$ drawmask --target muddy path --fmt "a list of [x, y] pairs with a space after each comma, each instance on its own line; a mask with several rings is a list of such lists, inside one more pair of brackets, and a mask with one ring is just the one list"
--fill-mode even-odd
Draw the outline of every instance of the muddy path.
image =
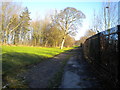
[[104, 85], [103, 85], [101, 80], [96, 77], [96, 73], [95, 72], [89, 63], [84, 59], [82, 51], [82, 48], [78, 48], [76, 51], [76, 55], [72, 56], [71, 56], [66, 65], [64, 69], [64, 72], [62, 80], [60, 87], [61, 88], [104, 88]]
[[[95, 77], [95, 73], [87, 62], [83, 57], [82, 50], [81, 48], [76, 48], [74, 49], [58, 55], [53, 58], [46, 60], [43, 62], [29, 68], [28, 72], [27, 72], [22, 75], [27, 83], [29, 88], [98, 88], [98, 87], [100, 88], [104, 87], [100, 84], [102, 83]], [[60, 76], [56, 82], [52, 84], [54, 84], [58, 83], [57, 87], [53, 87], [55, 86], [53, 85], [49, 87], [50, 82], [55, 80], [56, 78], [55, 74], [61, 71], [62, 68], [64, 70], [61, 73], [62, 75], [57, 74], [57, 77]]]
[[26, 82], [29, 88], [45, 88], [49, 87], [50, 81], [54, 78], [56, 73], [60, 72], [60, 71], [64, 66], [67, 60], [69, 60], [70, 57], [76, 54], [76, 49], [72, 50], [71, 50], [58, 55], [53, 58], [46, 60], [45, 61], [33, 66], [28, 69], [28, 72], [23, 73], [21, 76]]

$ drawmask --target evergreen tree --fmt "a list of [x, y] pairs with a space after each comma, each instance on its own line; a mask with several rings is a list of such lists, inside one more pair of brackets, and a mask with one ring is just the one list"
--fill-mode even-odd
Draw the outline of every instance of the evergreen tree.
[[[26, 35], [29, 30], [30, 32], [29, 28], [30, 24], [30, 19], [31, 21], [30, 17], [29, 13], [30, 15], [30, 13], [27, 7], [26, 7], [22, 13], [22, 15], [20, 17], [20, 21], [22, 22], [21, 25], [21, 38], [22, 44], [24, 40], [26, 43], [25, 39], [29, 39], [28, 38]], [[26, 37], [25, 38], [25, 36], [26, 36]]]

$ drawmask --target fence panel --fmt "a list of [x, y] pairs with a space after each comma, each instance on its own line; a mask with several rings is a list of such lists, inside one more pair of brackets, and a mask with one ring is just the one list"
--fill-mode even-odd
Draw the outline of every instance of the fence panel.
[[[120, 81], [119, 77], [120, 79], [120, 67], [119, 54], [118, 56], [120, 49], [120, 25], [119, 25], [115, 27], [105, 31], [99, 33], [87, 39], [84, 44], [84, 54], [86, 58], [87, 56], [88, 61], [93, 63], [94, 65], [94, 66], [98, 67], [98, 69], [102, 70], [100, 71], [107, 80], [113, 82], [114, 85], [118, 85], [116, 84]], [[102, 73], [103, 72], [105, 73]]]

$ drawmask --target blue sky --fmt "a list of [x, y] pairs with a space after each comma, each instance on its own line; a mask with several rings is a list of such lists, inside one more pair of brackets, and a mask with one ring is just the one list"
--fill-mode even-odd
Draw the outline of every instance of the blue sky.
[[31, 13], [31, 17], [33, 20], [36, 16], [36, 12], [37, 13], [39, 17], [40, 14], [40, 16], [44, 16], [45, 14], [49, 13], [50, 10], [52, 10], [56, 9], [61, 10], [67, 7], [73, 7], [77, 9], [82, 11], [86, 16], [87, 18], [91, 18], [91, 17], [93, 13], [93, 11], [94, 9], [98, 11], [99, 10], [101, 6], [101, 2], [24, 2], [21, 4], [25, 7], [26, 5]]
[[77, 36], [75, 37], [77, 41], [83, 34], [84, 36], [85, 31], [90, 28], [88, 27], [90, 26], [92, 21], [91, 21], [93, 17], [93, 12], [94, 10], [99, 11], [101, 7], [102, 2], [22, 2], [22, 6], [26, 7], [26, 5], [31, 13], [30, 16], [32, 20], [33, 20], [39, 17], [39, 18], [43, 19], [45, 15], [46, 15], [51, 11], [56, 9], [58, 10], [62, 10], [67, 7], [73, 7], [77, 9], [82, 11], [86, 16], [86, 18], [83, 23], [83, 26], [79, 28]]

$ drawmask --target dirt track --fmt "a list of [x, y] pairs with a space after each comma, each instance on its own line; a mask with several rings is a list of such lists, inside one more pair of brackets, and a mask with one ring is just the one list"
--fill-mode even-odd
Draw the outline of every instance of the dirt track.
[[44, 88], [48, 87], [49, 82], [52, 80], [56, 73], [60, 71], [63, 66], [63, 62], [68, 59], [69, 59], [67, 63], [67, 64], [64, 69], [64, 73], [62, 79], [61, 86], [60, 84], [59, 88], [87, 88], [102, 87], [100, 83], [95, 77], [92, 70], [89, 65], [82, 57], [81, 49], [79, 48], [77, 48], [68, 52], [66, 52], [54, 57], [54, 58], [49, 59], [30, 68], [29, 67], [29, 71], [26, 73], [24, 73], [23, 78], [24, 76], [26, 81], [27, 81], [29, 88]]
[[25, 73], [21, 76], [24, 77], [30, 89], [31, 88], [44, 88], [48, 87], [49, 80], [50, 82], [54, 77], [55, 74], [60, 71], [63, 66], [63, 62], [67, 59], [69, 59], [70, 56], [74, 54], [74, 50], [71, 51], [67, 52], [66, 52], [56, 56], [53, 58], [46, 60], [43, 62], [29, 68], [28, 72]]
[[103, 88], [103, 84], [102, 86], [100, 79], [99, 81], [95, 76], [95, 73], [91, 66], [90, 67], [90, 63], [89, 65], [83, 57], [82, 54], [81, 50], [82, 51], [79, 47], [77, 50], [76, 48], [76, 55], [72, 56], [67, 63], [66, 67], [65, 65], [64, 73], [62, 81], [60, 88]]

